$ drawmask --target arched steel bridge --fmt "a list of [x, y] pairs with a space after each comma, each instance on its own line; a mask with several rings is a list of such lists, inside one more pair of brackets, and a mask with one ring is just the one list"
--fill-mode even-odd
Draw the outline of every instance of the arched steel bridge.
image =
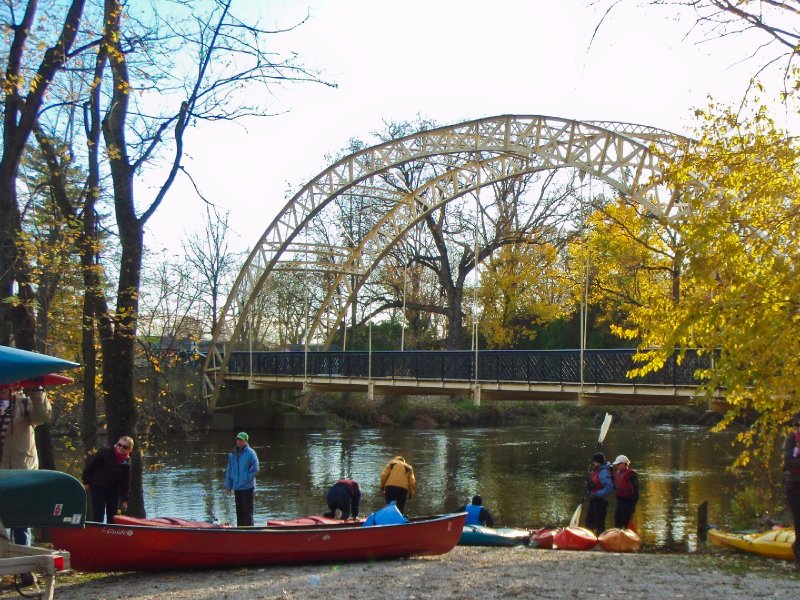
[[[256, 243], [236, 281], [219, 318], [203, 368], [203, 393], [209, 408], [213, 410], [235, 353], [218, 351], [223, 340], [238, 340], [256, 299], [273, 271], [298, 265], [331, 275], [333, 282], [311, 320], [305, 339], [312, 339], [324, 315], [333, 313], [339, 321], [382, 258], [427, 214], [449, 202], [500, 181], [539, 171], [571, 168], [604, 182], [620, 194], [636, 200], [653, 214], [670, 218], [683, 214], [688, 208], [680, 202], [679, 193], [662, 185], [663, 160], [679, 157], [690, 143], [686, 138], [652, 127], [617, 122], [581, 121], [545, 116], [501, 115], [428, 130], [360, 150], [335, 162], [302, 187], [281, 210]], [[320, 249], [304, 240], [310, 222], [328, 205], [344, 194], [372, 198], [385, 209], [368, 232], [351, 247]], [[377, 178], [402, 165], [436, 160], [440, 168], [410, 191], [395, 187], [374, 185]], [[335, 293], [345, 288], [347, 301], [336, 305]]]

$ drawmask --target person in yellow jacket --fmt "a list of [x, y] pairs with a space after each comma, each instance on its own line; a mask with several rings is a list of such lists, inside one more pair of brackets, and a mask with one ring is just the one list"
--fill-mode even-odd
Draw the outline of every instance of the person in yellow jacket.
[[397, 507], [403, 514], [406, 500], [413, 498], [416, 488], [416, 480], [412, 466], [406, 462], [402, 456], [396, 456], [386, 464], [381, 474], [381, 489], [384, 493], [386, 504], [395, 501]]

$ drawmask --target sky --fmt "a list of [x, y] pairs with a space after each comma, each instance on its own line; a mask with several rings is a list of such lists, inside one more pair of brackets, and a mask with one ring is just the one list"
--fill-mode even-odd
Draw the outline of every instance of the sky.
[[[724, 102], [739, 103], [751, 75], [763, 61], [747, 58], [759, 39], [746, 36], [703, 42], [703, 35], [690, 33], [694, 18], [671, 7], [653, 7], [635, 0], [622, 1], [605, 18], [597, 5], [587, 0], [410, 0], [399, 2], [372, 0], [241, 0], [234, 3], [272, 28], [294, 25], [308, 15], [308, 20], [292, 31], [273, 38], [276, 51], [297, 53], [303, 66], [318, 70], [322, 79], [338, 84], [336, 88], [310, 83], [275, 86], [270, 108], [277, 115], [235, 123], [202, 124], [189, 132], [185, 165], [205, 197], [222, 211], [229, 211], [231, 248], [249, 252], [294, 191], [330, 164], [325, 155], [334, 155], [353, 138], [369, 140], [372, 132], [382, 129], [385, 122], [414, 120], [419, 114], [442, 125], [501, 114], [534, 114], [586, 120], [613, 120], [649, 125], [687, 135], [694, 129], [692, 108], [706, 106], [708, 94]], [[185, 178], [178, 181], [148, 227], [147, 245], [177, 254], [183, 240], [202, 229], [205, 207]]]

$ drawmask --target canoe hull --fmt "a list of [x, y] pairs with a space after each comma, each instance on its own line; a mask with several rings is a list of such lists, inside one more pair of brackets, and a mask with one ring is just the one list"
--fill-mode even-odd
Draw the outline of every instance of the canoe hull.
[[86, 494], [82, 483], [70, 475], [57, 471], [14, 469], [8, 470], [2, 469], [0, 473], [0, 519], [4, 527], [80, 527], [84, 523], [86, 508]]
[[712, 543], [719, 546], [731, 548], [772, 558], [784, 560], [795, 560], [792, 545], [795, 540], [795, 534], [793, 530], [788, 528], [784, 528], [755, 534], [739, 534], [712, 529], [708, 531], [708, 536]]
[[283, 564], [300, 564], [370, 560], [447, 553], [458, 543], [467, 513], [458, 513], [409, 522], [405, 524], [369, 527], [335, 525], [309, 528], [284, 527], [248, 528], [216, 528], [158, 527], [126, 525], [110, 525], [87, 522], [85, 529], [65, 530], [51, 530], [53, 546], [70, 551], [73, 569], [89, 572], [130, 571], [153, 571]]
[[589, 550], [595, 547], [597, 543], [597, 538], [593, 532], [587, 529], [580, 527], [567, 527], [558, 531], [553, 538], [553, 547], [563, 550], [576, 550], [580, 551]]
[[506, 546], [527, 545], [530, 541], [530, 531], [521, 529], [511, 528], [492, 528], [479, 525], [465, 525], [458, 543], [460, 545], [483, 546]]
[[603, 549], [612, 552], [635, 552], [639, 550], [641, 546], [641, 539], [638, 534], [629, 529], [624, 529], [612, 528], [601, 533], [598, 537], [598, 542]]

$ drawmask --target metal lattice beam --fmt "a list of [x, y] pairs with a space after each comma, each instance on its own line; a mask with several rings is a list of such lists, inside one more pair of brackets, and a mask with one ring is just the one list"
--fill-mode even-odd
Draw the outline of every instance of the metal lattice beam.
[[[481, 187], [512, 177], [538, 171], [570, 167], [603, 181], [621, 194], [633, 198], [657, 216], [673, 218], [686, 209], [678, 201], [676, 191], [666, 189], [661, 182], [663, 157], [673, 158], [686, 149], [689, 140], [655, 128], [625, 123], [579, 121], [550, 117], [502, 115], [424, 131], [358, 151], [337, 161], [308, 182], [281, 210], [255, 245], [231, 290], [212, 337], [212, 345], [204, 365], [204, 397], [213, 410], [224, 378], [230, 353], [219, 354], [217, 344], [223, 339], [237, 340], [247, 314], [272, 270], [310, 270], [335, 274], [335, 280], [314, 319], [311, 332], [335, 300], [333, 291], [343, 288], [350, 299], [389, 250], [428, 212]], [[299, 240], [311, 221], [330, 203], [343, 194], [376, 200], [387, 209], [354, 248], [316, 248]], [[424, 162], [438, 163], [443, 169], [410, 191], [375, 185], [375, 178], [405, 164]]]

